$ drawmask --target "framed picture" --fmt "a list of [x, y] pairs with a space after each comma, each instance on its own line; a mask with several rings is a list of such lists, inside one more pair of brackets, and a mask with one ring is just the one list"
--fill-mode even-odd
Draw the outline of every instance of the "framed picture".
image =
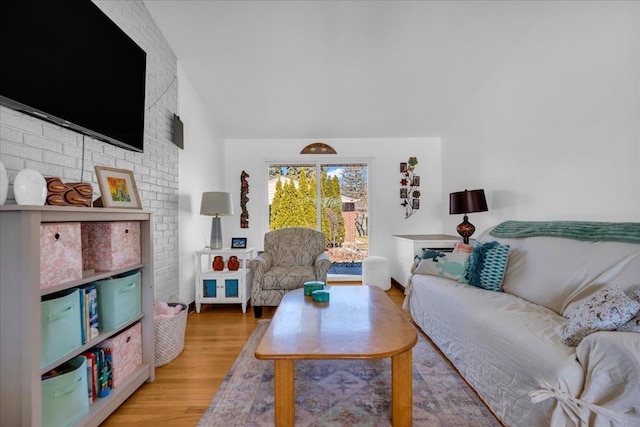
[[133, 171], [100, 166], [95, 166], [95, 170], [101, 194], [102, 205], [106, 208], [118, 208], [141, 209], [142, 207], [133, 173]]
[[414, 186], [420, 186], [420, 177], [418, 176], [414, 176], [411, 184]]
[[231, 243], [231, 249], [243, 249], [247, 247], [247, 238], [232, 238]]
[[401, 162], [400, 165], [400, 172], [403, 173], [407, 172], [407, 163], [405, 162]]
[[404, 199], [408, 198], [408, 191], [406, 187], [402, 187], [401, 189], [400, 187], [400, 198]]
[[415, 198], [412, 201], [411, 209], [419, 209], [420, 207], [420, 200]]

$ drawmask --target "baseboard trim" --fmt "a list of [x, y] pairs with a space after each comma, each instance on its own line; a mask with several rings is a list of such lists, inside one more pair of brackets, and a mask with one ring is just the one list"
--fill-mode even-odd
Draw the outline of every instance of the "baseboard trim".
[[400, 290], [404, 295], [405, 290], [405, 286], [404, 286], [397, 281], [395, 279], [391, 278], [391, 282], [392, 286], [393, 286]]

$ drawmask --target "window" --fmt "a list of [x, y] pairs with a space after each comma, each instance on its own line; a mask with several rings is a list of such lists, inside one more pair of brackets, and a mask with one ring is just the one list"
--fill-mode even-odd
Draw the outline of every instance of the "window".
[[325, 234], [327, 249], [334, 266], [334, 274], [346, 274], [350, 271], [361, 275], [361, 262], [368, 254], [368, 165], [361, 163], [334, 163], [310, 162], [306, 163], [269, 164], [269, 219], [270, 229], [297, 226], [307, 227], [321, 230]]

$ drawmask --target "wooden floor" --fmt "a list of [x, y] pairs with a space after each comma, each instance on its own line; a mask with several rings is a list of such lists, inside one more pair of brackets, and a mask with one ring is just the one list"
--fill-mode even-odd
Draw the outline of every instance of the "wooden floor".
[[[157, 368], [154, 382], [145, 384], [102, 424], [102, 426], [146, 426], [150, 425], [185, 426], [195, 426], [207, 408], [239, 353], [259, 321], [254, 316], [251, 307], [243, 314], [239, 304], [229, 305], [203, 304], [200, 313], [191, 312], [188, 316], [185, 340], [185, 350], [175, 359], [167, 365]], [[403, 293], [393, 286], [387, 293], [398, 306], [402, 305]], [[275, 308], [265, 307], [262, 318], [272, 318]], [[345, 284], [354, 285], [359, 283], [350, 282]]]

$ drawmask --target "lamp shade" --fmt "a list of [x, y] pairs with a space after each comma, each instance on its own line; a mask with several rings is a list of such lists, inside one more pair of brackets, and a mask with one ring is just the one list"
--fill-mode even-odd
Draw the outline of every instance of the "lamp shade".
[[466, 190], [459, 192], [450, 193], [450, 214], [464, 214], [478, 212], [488, 211], [487, 204], [483, 188], [476, 190]]
[[228, 216], [233, 215], [233, 205], [231, 193], [221, 192], [203, 192], [202, 197], [200, 215], [219, 216]]

